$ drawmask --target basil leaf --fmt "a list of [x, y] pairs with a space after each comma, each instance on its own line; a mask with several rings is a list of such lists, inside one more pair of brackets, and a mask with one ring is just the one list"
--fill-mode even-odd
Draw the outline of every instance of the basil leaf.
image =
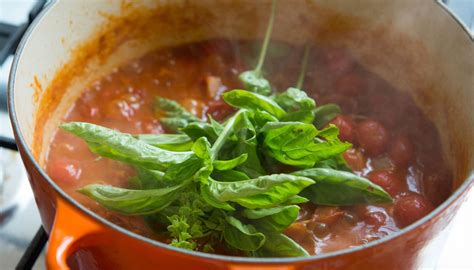
[[[241, 110], [227, 121], [224, 130], [220, 133], [219, 138], [213, 145], [212, 150], [215, 157], [219, 157], [221, 159], [230, 159], [236, 156], [239, 156], [243, 154], [247, 154], [247, 158], [245, 162], [237, 166], [238, 170], [243, 172], [251, 177], [257, 177], [266, 173], [261, 164], [258, 156], [257, 147], [258, 144], [256, 135], [257, 133], [253, 124], [249, 118], [250, 114], [248, 111]], [[223, 147], [226, 151], [218, 151]]]
[[215, 160], [213, 163], [213, 167], [218, 170], [230, 170], [242, 164], [243, 163], [247, 160], [248, 154], [245, 153], [233, 159], [229, 160]]
[[207, 183], [209, 177], [213, 170], [211, 155], [211, 147], [209, 142], [205, 137], [201, 137], [194, 143], [192, 149], [195, 154], [201, 159], [201, 168], [195, 173], [194, 179], [202, 183]]
[[243, 172], [250, 177], [255, 178], [262, 175], [267, 174], [261, 164], [259, 157], [258, 150], [257, 132], [253, 124], [250, 119], [250, 113], [246, 112], [241, 117], [235, 124], [233, 133], [237, 139], [235, 143], [231, 145], [230, 151], [227, 152], [233, 156], [238, 156], [243, 154], [247, 154], [248, 156], [245, 162], [236, 167], [238, 170]]
[[171, 204], [179, 195], [179, 189], [184, 185], [179, 185], [160, 189], [140, 190], [134, 190], [114, 187], [106, 185], [92, 184], [79, 189], [78, 191], [96, 201], [103, 206], [111, 210], [127, 215], [144, 215], [157, 212]]
[[297, 195], [295, 195], [291, 197], [286, 201], [283, 203], [286, 205], [300, 204], [305, 203], [309, 201], [307, 198]]
[[[337, 139], [337, 128], [333, 127], [327, 130], [318, 131], [313, 125], [297, 122], [282, 122], [278, 123], [268, 123], [261, 129], [264, 136], [264, 144], [266, 152], [272, 157], [282, 163], [289, 165], [307, 167], [313, 167], [317, 162], [334, 157], [342, 153], [352, 146], [348, 143], [344, 143]], [[327, 140], [324, 141], [315, 137], [318, 135]]]
[[246, 109], [253, 111], [257, 110], [265, 111], [269, 113], [279, 119], [285, 116], [286, 112], [275, 102], [271, 99], [265, 96], [251, 92], [243, 90], [234, 90], [223, 93], [222, 96], [225, 102], [234, 107]]
[[279, 233], [265, 233], [266, 239], [265, 243], [260, 249], [255, 252], [252, 252], [253, 255], [257, 257], [298, 257], [309, 256], [309, 254], [306, 250], [293, 240], [287, 236], [283, 234]]
[[316, 127], [320, 129], [327, 125], [330, 121], [338, 115], [341, 114], [341, 110], [339, 106], [335, 104], [330, 103], [320, 106], [318, 106], [314, 111], [314, 120], [315, 118], [314, 124]]
[[353, 171], [348, 167], [348, 166], [342, 155], [340, 155], [334, 158], [321, 161], [316, 164], [315, 167], [320, 168], [326, 168], [344, 171], [351, 172]]
[[261, 72], [269, 45], [269, 43], [273, 27], [274, 19], [276, 11], [276, 0], [272, 1], [271, 14], [268, 23], [263, 43], [261, 49], [257, 64], [254, 70], [244, 72], [240, 74], [239, 78], [243, 83], [246, 89], [263, 95], [270, 95], [272, 91], [270, 84], [267, 80], [263, 78]]
[[111, 129], [92, 124], [80, 122], [71, 122], [59, 126], [63, 129], [85, 140], [91, 151], [99, 155], [133, 165], [144, 167], [150, 169], [161, 169], [166, 168], [174, 164], [178, 164], [183, 162], [192, 156], [193, 152], [174, 152], [158, 148], [136, 139], [131, 135], [122, 133]]
[[223, 202], [228, 201], [232, 201], [251, 209], [258, 208], [273, 207], [287, 200], [291, 197], [297, 194], [306, 187], [314, 183], [311, 179], [304, 177], [297, 177], [287, 174], [274, 174], [258, 177], [258, 178], [234, 182], [219, 182], [209, 178], [209, 188], [212, 195], [218, 200]]
[[219, 132], [222, 131], [223, 127], [222, 124], [221, 124], [212, 118], [212, 115], [208, 115], [208, 118], [211, 125], [217, 133], [221, 133]]
[[236, 170], [227, 170], [225, 171], [214, 171], [211, 175], [212, 178], [217, 180], [221, 182], [231, 182], [245, 180], [251, 179], [246, 174], [240, 171]]
[[265, 111], [257, 110], [255, 110], [254, 113], [254, 119], [257, 127], [263, 127], [266, 123], [271, 122], [277, 122], [279, 121], [276, 117]]
[[[296, 205], [286, 205], [288, 206], [284, 206], [269, 208], [247, 209], [243, 209], [242, 214], [243, 216], [249, 219], [260, 219], [266, 217], [271, 216], [285, 212], [285, 215], [290, 213], [290, 216], [294, 216], [295, 213], [298, 214], [300, 208]], [[291, 222], [285, 222], [289, 224], [293, 222], [291, 221]]]
[[181, 127], [181, 131], [190, 137], [194, 141], [201, 137], [205, 137], [209, 140], [207, 141], [214, 142], [217, 138], [219, 133], [220, 134], [222, 130], [222, 128], [219, 130], [216, 129], [216, 126], [208, 123], [196, 122], [194, 122], [189, 124], [182, 128]]
[[281, 121], [286, 122], [293, 122], [312, 123], [314, 120], [314, 111], [312, 110], [304, 110], [300, 111], [292, 112], [286, 114], [285, 116], [281, 118]]
[[246, 111], [240, 110], [227, 120], [223, 129], [220, 133], [214, 144], [212, 145], [211, 150], [211, 159], [213, 160], [217, 158], [219, 152], [226, 142], [230, 137], [233, 131], [235, 125], [242, 119], [243, 115], [245, 115]]
[[254, 251], [260, 248], [264, 244], [265, 240], [265, 235], [257, 231], [253, 226], [244, 224], [239, 220], [231, 216], [227, 216], [225, 219], [226, 221], [226, 226], [224, 226], [223, 235], [226, 243], [235, 248], [240, 250], [249, 251]]
[[172, 132], [179, 132], [179, 129], [184, 127], [188, 124], [192, 122], [200, 122], [201, 120], [194, 115], [188, 111], [175, 101], [168, 99], [160, 97], [156, 97], [154, 107], [155, 105], [155, 109], [161, 113], [164, 113], [164, 116], [160, 118], [161, 124], [168, 130]]
[[317, 135], [319, 137], [321, 137], [329, 141], [336, 141], [338, 140], [339, 130], [336, 125], [330, 124], [329, 126], [324, 129], [320, 130]]
[[192, 150], [196, 156], [202, 159], [210, 159], [211, 157], [211, 153], [210, 155], [211, 150], [211, 146], [209, 142], [206, 137], [202, 137], [198, 139], [197, 139], [193, 145], [192, 148]]
[[176, 182], [180, 182], [190, 178], [197, 172], [198, 172], [203, 165], [203, 161], [199, 158], [196, 156], [192, 156], [192, 157], [185, 161], [179, 164], [176, 164], [169, 167], [166, 171], [164, 177], [166, 180]]
[[210, 175], [211, 175], [213, 168], [212, 169], [212, 164], [209, 163], [211, 162], [204, 162], [204, 166], [200, 169], [198, 170], [193, 179], [195, 180], [193, 181], [200, 182], [206, 184], [208, 181]]
[[291, 87], [284, 92], [276, 95], [274, 99], [278, 105], [282, 107], [288, 114], [281, 119], [284, 121], [298, 121], [306, 123], [312, 123], [314, 120], [314, 110], [316, 107], [315, 101], [311, 98], [309, 98], [305, 92], [299, 89]]
[[226, 202], [222, 202], [216, 199], [212, 194], [207, 184], [201, 184], [201, 195], [205, 202], [214, 207], [217, 208], [229, 211], [232, 211], [236, 209], [228, 203]]
[[193, 143], [190, 137], [184, 134], [140, 134], [135, 136], [137, 139], [153, 146], [172, 151], [190, 151]]
[[130, 188], [135, 189], [156, 189], [170, 186], [172, 183], [164, 179], [164, 172], [159, 171], [155, 170], [150, 170], [139, 167], [134, 167], [137, 174], [136, 176], [131, 178], [129, 181]]
[[249, 91], [257, 93], [263, 95], [270, 95], [272, 91], [271, 86], [268, 80], [265, 79], [261, 74], [261, 72], [253, 70], [249, 70], [251, 71], [246, 71], [241, 73], [239, 76], [240, 81], [243, 83], [245, 89]]
[[284, 206], [271, 208], [251, 209], [245, 209], [242, 211], [242, 215], [247, 218], [252, 220], [252, 224], [258, 229], [264, 232], [282, 232], [290, 225], [295, 221], [298, 215], [300, 208], [295, 205]]
[[304, 190], [303, 195], [312, 202], [319, 205], [344, 205], [363, 204], [367, 203], [371, 204], [384, 203], [388, 203], [392, 202], [391, 196], [379, 186], [364, 178], [348, 172], [341, 171], [325, 168], [314, 168], [295, 172], [291, 174], [313, 179], [316, 183]]

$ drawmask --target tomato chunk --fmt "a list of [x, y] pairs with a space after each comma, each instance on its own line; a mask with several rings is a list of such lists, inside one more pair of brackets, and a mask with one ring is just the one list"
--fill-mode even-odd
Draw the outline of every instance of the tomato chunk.
[[299, 210], [297, 221], [304, 220], [310, 219], [314, 210], [315, 205], [311, 203], [304, 203], [299, 205], [300, 207], [300, 212]]
[[338, 207], [324, 206], [317, 206], [313, 213], [311, 220], [307, 224], [308, 230], [312, 231], [315, 235], [319, 237], [323, 237], [330, 232], [330, 227], [334, 224], [341, 218], [344, 216], [345, 211]]
[[386, 215], [386, 214], [380, 211], [367, 211], [364, 217], [365, 222], [370, 225], [377, 227], [379, 227], [385, 224], [387, 216]]
[[357, 206], [353, 206], [354, 212], [359, 218], [362, 221], [366, 224], [371, 226], [378, 227], [382, 226], [386, 223], [387, 217], [388, 216], [387, 212], [384, 208], [376, 206], [370, 205], [355, 205]]
[[369, 180], [375, 184], [380, 186], [392, 196], [396, 196], [398, 194], [402, 191], [403, 191], [403, 187], [404, 185], [401, 179], [394, 173], [390, 171], [382, 170], [378, 171], [374, 171], [368, 174], [367, 177]]
[[355, 137], [356, 139], [356, 134], [355, 125], [350, 117], [350, 116], [343, 115], [339, 115], [334, 118], [334, 119], [330, 121], [330, 124], [333, 124], [339, 128], [339, 140], [354, 143], [356, 142]]
[[327, 206], [318, 206], [313, 213], [312, 222], [318, 222], [325, 223], [329, 225], [335, 223], [338, 219], [344, 215], [344, 211], [339, 207]]
[[221, 92], [225, 90], [225, 87], [223, 86], [221, 78], [216, 76], [206, 76], [205, 78], [206, 90], [207, 97], [213, 99], [220, 97]]
[[350, 149], [343, 153], [343, 157], [347, 163], [350, 168], [354, 171], [358, 172], [362, 172], [366, 166], [367, 160], [363, 153], [357, 149], [353, 148]]
[[222, 100], [215, 100], [217, 101], [213, 101], [209, 102], [209, 106], [208, 106], [206, 114], [210, 114], [214, 119], [219, 121], [223, 120], [235, 112], [235, 109], [226, 103]]
[[409, 164], [409, 163], [412, 159], [414, 150], [413, 149], [413, 145], [409, 139], [405, 136], [397, 136], [391, 146], [389, 151], [389, 155], [393, 163], [398, 166], [405, 166]]
[[389, 141], [389, 134], [383, 125], [376, 121], [372, 120], [366, 120], [357, 125], [357, 138], [360, 145], [365, 151], [369, 156], [376, 156], [380, 155], [386, 151], [387, 145]]
[[394, 206], [394, 212], [393, 212], [396, 223], [401, 227], [405, 227], [413, 223], [424, 216], [431, 212], [434, 208], [432, 205], [423, 195], [415, 193], [410, 193], [397, 199]]
[[309, 252], [314, 252], [315, 248], [315, 243], [312, 237], [311, 238], [311, 234], [306, 227], [306, 224], [303, 222], [296, 222], [292, 224], [284, 231], [285, 236], [286, 235], [297, 242], [304, 248]]

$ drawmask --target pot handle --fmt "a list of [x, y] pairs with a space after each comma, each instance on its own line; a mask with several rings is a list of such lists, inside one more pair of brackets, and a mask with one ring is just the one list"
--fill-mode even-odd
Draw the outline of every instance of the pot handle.
[[62, 198], [58, 196], [56, 207], [56, 211], [54, 223], [50, 234], [49, 241], [46, 253], [46, 261], [47, 269], [54, 270], [59, 270], [70, 269], [67, 263], [68, 256], [74, 253], [80, 246], [81, 239], [84, 239], [86, 236], [99, 233], [105, 231], [105, 229], [95, 222], [91, 218], [81, 211], [80, 211]]

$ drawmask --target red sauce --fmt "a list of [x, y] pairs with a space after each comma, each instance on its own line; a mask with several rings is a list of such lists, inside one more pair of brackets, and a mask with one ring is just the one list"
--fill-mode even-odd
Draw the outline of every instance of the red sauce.
[[[339, 104], [344, 112], [331, 121], [340, 128], [340, 138], [355, 145], [343, 155], [348, 164], [354, 171], [386, 189], [394, 198], [394, 204], [338, 207], [303, 205], [298, 220], [287, 229], [285, 233], [303, 246], [313, 255], [364, 244], [391, 234], [421, 218], [446, 199], [452, 189], [450, 172], [443, 161], [438, 135], [434, 126], [407, 95], [394, 89], [380, 78], [364, 69], [354, 61], [346, 51], [335, 48], [313, 48], [304, 88], [320, 105], [331, 102]], [[237, 79], [238, 74], [254, 64], [245, 62], [255, 58], [259, 42], [231, 42], [220, 40], [214, 40], [180, 47], [158, 50], [118, 68], [86, 89], [71, 109], [64, 117], [64, 121], [87, 121], [129, 133], [166, 133], [153, 109], [153, 98], [157, 95], [176, 100], [196, 115], [204, 119], [208, 113], [220, 121], [234, 111], [219, 99], [219, 95], [226, 90], [242, 87]], [[51, 145], [46, 166], [49, 175], [73, 198], [113, 222], [130, 230], [161, 241], [166, 241], [153, 232], [141, 218], [124, 216], [106, 210], [93, 201], [76, 192], [78, 188], [91, 183], [103, 183], [127, 188], [128, 178], [134, 174], [132, 169], [118, 162], [96, 156], [90, 152], [83, 141], [62, 131], [58, 131]], [[277, 88], [282, 90], [294, 84], [300, 65], [302, 48], [278, 43], [264, 65], [267, 75]]]

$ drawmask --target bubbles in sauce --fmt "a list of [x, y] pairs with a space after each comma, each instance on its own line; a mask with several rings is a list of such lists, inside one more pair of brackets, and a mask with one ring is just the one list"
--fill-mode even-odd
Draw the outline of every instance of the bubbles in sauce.
[[[346, 51], [336, 48], [312, 48], [308, 71], [303, 89], [316, 100], [316, 104], [336, 103], [341, 106], [343, 113], [332, 121], [340, 130], [340, 139], [351, 142], [355, 146], [344, 154], [345, 159], [354, 172], [367, 178], [386, 189], [394, 198], [394, 203], [382, 205], [328, 206], [302, 205], [298, 220], [284, 232], [299, 243], [312, 254], [317, 254], [365, 244], [393, 233], [422, 217], [447, 198], [451, 189], [451, 176], [442, 159], [441, 148], [436, 129], [407, 95], [395, 90], [380, 78], [366, 70], [355, 62]], [[253, 66], [259, 42], [230, 42], [223, 40], [212, 40], [204, 42], [152, 52], [115, 70], [85, 90], [68, 114], [64, 116], [64, 121], [86, 121], [134, 134], [166, 132], [153, 109], [154, 96], [158, 95], [176, 100], [199, 117], [206, 118], [207, 114], [220, 121], [235, 111], [218, 98], [222, 92], [241, 87], [237, 77], [239, 73]], [[134, 232], [162, 241], [166, 241], [149, 227], [142, 218], [124, 216], [106, 210], [91, 200], [76, 192], [78, 188], [91, 183], [104, 183], [116, 186], [127, 187], [128, 179], [135, 174], [132, 168], [115, 161], [98, 157], [90, 152], [83, 141], [62, 131], [58, 131], [51, 145], [46, 167], [49, 174], [70, 196], [107, 219]], [[286, 44], [274, 43], [265, 64], [265, 72], [276, 88], [282, 91], [296, 82], [303, 48], [293, 47]]]

